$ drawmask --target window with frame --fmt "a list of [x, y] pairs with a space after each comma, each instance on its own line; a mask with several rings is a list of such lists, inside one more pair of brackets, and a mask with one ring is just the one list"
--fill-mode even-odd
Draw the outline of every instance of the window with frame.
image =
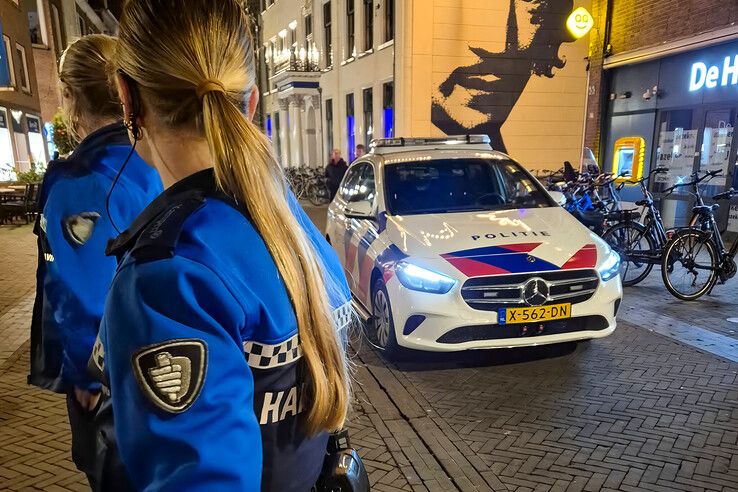
[[334, 148], [333, 123], [333, 103], [332, 99], [327, 99], [325, 102], [326, 130], [326, 139], [328, 150], [327, 154], [330, 154]]
[[383, 85], [383, 108], [384, 138], [394, 138], [394, 86], [393, 82], [388, 82]]
[[279, 159], [281, 156], [281, 125], [280, 116], [277, 111], [274, 115], [274, 138], [273, 142], [275, 142], [276, 153]]
[[394, 39], [395, 29], [395, 4], [394, 0], [385, 0], [385, 10], [384, 14], [385, 26], [385, 42], [388, 42]]
[[20, 63], [20, 85], [23, 91], [30, 92], [30, 82], [27, 59], [25, 49], [22, 45], [16, 43], [16, 52], [18, 56]]
[[307, 14], [304, 19], [305, 35], [306, 42], [312, 39], [313, 29], [313, 21], [312, 14]]
[[356, 151], [355, 147], [356, 143], [355, 126], [355, 115], [354, 94], [350, 93], [346, 95], [346, 124], [347, 130], [348, 150], [347, 154], [350, 162], [354, 161]]
[[356, 49], [355, 42], [355, 0], [346, 0], [347, 2], [346, 14], [347, 26], [347, 41], [348, 57], [353, 57]]
[[61, 24], [59, 11], [56, 5], [51, 4], [52, 23], [53, 33], [54, 45], [57, 57], [60, 57], [65, 45], [65, 34], [62, 28]]
[[333, 64], [332, 35], [332, 21], [331, 2], [327, 1], [323, 6], [324, 35], [324, 39], [326, 56], [326, 66], [330, 68]]
[[8, 76], [8, 84], [4, 87], [15, 88], [16, 82], [15, 71], [10, 39], [8, 36], [3, 35], [3, 40], [5, 47], [5, 60], [1, 61], [5, 64], [7, 70]]
[[373, 88], [368, 88], [363, 90], [363, 113], [364, 117], [365, 139], [365, 146], [368, 148], [373, 138]]
[[373, 47], [374, 21], [374, 7], [373, 0], [363, 0], [364, 4], [364, 47], [365, 51], [370, 51]]

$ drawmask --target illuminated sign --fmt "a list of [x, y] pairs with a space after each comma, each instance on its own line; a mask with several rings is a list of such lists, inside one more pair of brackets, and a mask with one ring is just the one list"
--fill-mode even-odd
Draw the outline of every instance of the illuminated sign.
[[571, 15], [568, 18], [566, 24], [569, 31], [576, 39], [582, 38], [584, 36], [591, 30], [594, 24], [593, 18], [586, 8], [580, 7], [573, 11]]
[[704, 88], [712, 89], [718, 87], [734, 86], [738, 85], [738, 54], [733, 57], [729, 56], [725, 58], [722, 66], [716, 65], [709, 66], [703, 62], [697, 62], [692, 65], [690, 78], [689, 89], [692, 92], [700, 90]]

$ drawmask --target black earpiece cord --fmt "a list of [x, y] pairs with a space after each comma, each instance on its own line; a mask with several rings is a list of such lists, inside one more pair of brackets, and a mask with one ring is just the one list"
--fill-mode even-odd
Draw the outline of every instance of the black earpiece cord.
[[111, 196], [116, 185], [134, 153], [138, 139], [135, 137], [131, 149], [126, 159], [122, 165], [116, 176], [108, 193], [106, 199], [106, 212], [111, 224], [115, 230], [120, 236], [121, 232], [116, 225], [111, 215], [110, 210], [110, 202]]

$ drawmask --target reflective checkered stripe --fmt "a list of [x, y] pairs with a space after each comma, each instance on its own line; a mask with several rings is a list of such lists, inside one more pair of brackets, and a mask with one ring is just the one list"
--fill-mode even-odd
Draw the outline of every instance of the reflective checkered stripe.
[[[245, 355], [249, 366], [253, 368], [262, 369], [268, 369], [282, 366], [294, 362], [302, 357], [302, 351], [299, 341], [299, 335], [297, 334], [289, 339], [278, 344], [267, 344], [251, 341], [247, 341], [243, 343]], [[350, 301], [332, 312], [332, 315], [336, 328], [340, 330], [348, 327], [351, 322], [353, 313]]]
[[268, 369], [282, 366], [293, 362], [299, 359], [302, 355], [302, 351], [299, 343], [299, 335], [296, 335], [285, 341], [279, 344], [272, 345], [249, 341], [244, 343], [244, 350], [249, 366], [253, 368], [262, 369]]
[[349, 326], [352, 320], [353, 314], [353, 309], [350, 302], [348, 302], [343, 305], [337, 309], [333, 311], [333, 320], [335, 324], [337, 330], [341, 330]]

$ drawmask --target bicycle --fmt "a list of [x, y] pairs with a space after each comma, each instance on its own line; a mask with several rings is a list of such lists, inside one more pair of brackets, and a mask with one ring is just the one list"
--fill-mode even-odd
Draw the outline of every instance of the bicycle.
[[[675, 229], [666, 229], [661, 215], [655, 204], [654, 197], [648, 189], [647, 184], [654, 175], [668, 172], [668, 168], [656, 168], [646, 176], [637, 181], [645, 199], [637, 201], [636, 205], [645, 209], [645, 216], [639, 210], [631, 210], [623, 211], [620, 220], [613, 218], [616, 223], [605, 232], [602, 237], [613, 249], [621, 255], [621, 279], [624, 286], [634, 286], [646, 279], [655, 265], [661, 264], [665, 247], [669, 239], [674, 233]], [[703, 182], [719, 175], [721, 171], [714, 171], [699, 178], [697, 173], [692, 174], [692, 181], [685, 183], [679, 183], [665, 190], [663, 194], [668, 195], [678, 188], [692, 186], [691, 192], [696, 198], [699, 205], [705, 205], [697, 187]], [[694, 213], [689, 223], [689, 227], [693, 227], [699, 218]], [[643, 222], [638, 221], [644, 216]], [[633, 276], [628, 275], [633, 272]]]
[[[693, 208], [699, 227], [692, 227], [683, 229], [674, 234], [665, 247], [662, 262], [662, 278], [667, 289], [674, 297], [686, 301], [692, 301], [711, 293], [717, 283], [723, 284], [736, 275], [735, 257], [738, 250], [738, 240], [727, 250], [715, 218], [715, 210], [719, 209], [719, 204], [705, 205], [700, 198], [699, 204]], [[728, 200], [738, 196], [738, 191], [732, 189], [714, 196], [713, 201]]]

